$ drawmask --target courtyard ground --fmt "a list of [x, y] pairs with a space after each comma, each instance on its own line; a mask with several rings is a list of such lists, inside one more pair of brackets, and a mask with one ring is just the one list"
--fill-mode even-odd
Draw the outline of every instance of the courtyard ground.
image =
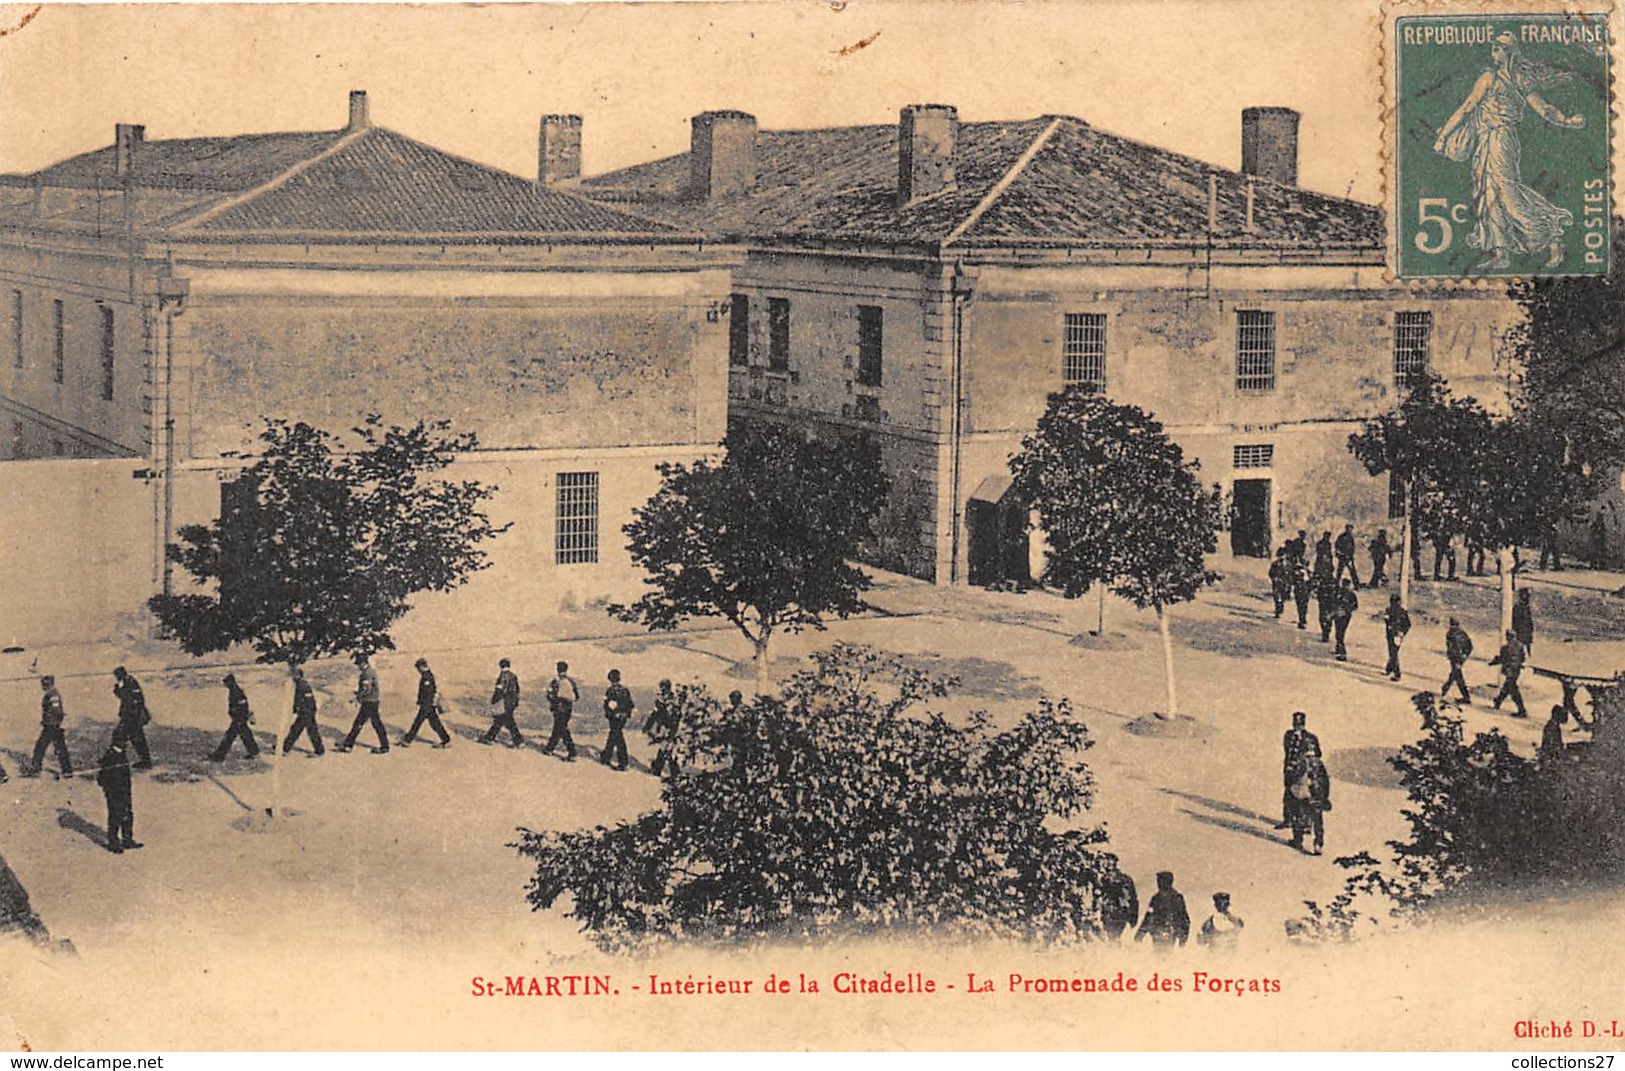
[[[718, 692], [753, 686], [746, 642], [731, 630], [704, 626], [650, 636], [587, 609], [542, 623], [516, 639], [413, 624], [377, 662], [392, 744], [410, 723], [417, 656], [432, 660], [455, 739], [451, 747], [272, 758], [270, 730], [286, 728], [290, 691], [280, 669], [232, 664], [256, 708], [262, 757], [205, 761], [224, 728], [226, 658], [190, 660], [159, 642], [0, 655], [0, 760], [13, 776], [0, 790], [0, 851], [54, 937], [72, 941], [73, 957], [17, 941], [0, 943], [0, 1007], [35, 1048], [354, 1047], [482, 1046], [483, 1031], [517, 1030], [521, 1046], [705, 1045], [712, 1016], [607, 1036], [565, 1006], [516, 1013], [469, 1001], [471, 975], [724, 971], [737, 960], [693, 949], [652, 964], [602, 958], [561, 912], [532, 913], [523, 896], [529, 869], [510, 847], [516, 828], [584, 829], [636, 815], [659, 801], [647, 741], [632, 733], [633, 771], [616, 774], [595, 761], [605, 726], [598, 712], [606, 670], [619, 666], [645, 711], [658, 678], [701, 682]], [[941, 588], [885, 575], [872, 595], [874, 613], [780, 641], [774, 672], [781, 677], [836, 640], [870, 644], [961, 680], [954, 704], [1015, 716], [1042, 695], [1067, 698], [1092, 731], [1097, 820], [1148, 901], [1157, 870], [1172, 869], [1198, 925], [1214, 891], [1227, 890], [1245, 920], [1247, 961], [1290, 974], [1309, 1003], [1339, 1000], [1324, 951], [1288, 948], [1282, 923], [1342, 886], [1333, 858], [1401, 835], [1403, 794], [1385, 759], [1420, 730], [1408, 696], [1442, 682], [1444, 618], [1459, 615], [1475, 639], [1469, 728], [1500, 730], [1531, 755], [1557, 684], [1526, 678], [1527, 722], [1491, 711], [1497, 606], [1494, 579], [1417, 584], [1403, 683], [1383, 677], [1382, 593], [1364, 592], [1343, 665], [1309, 632], [1272, 618], [1261, 563], [1224, 561], [1218, 588], [1172, 613], [1183, 720], [1166, 726], [1146, 716], [1166, 706], [1155, 619], [1114, 601], [1107, 606], [1107, 636], [1095, 638], [1096, 600]], [[122, 661], [143, 681], [155, 722], [148, 728], [158, 767], [135, 780], [136, 834], [146, 847], [118, 857], [103, 849], [104, 807], [93, 779], [18, 778], [37, 727], [38, 673], [55, 672], [64, 697], [75, 764], [89, 774], [113, 725], [112, 667]], [[1598, 674], [1625, 668], [1625, 601], [1611, 596], [1617, 574], [1536, 574], [1537, 665]], [[1326, 748], [1333, 785], [1326, 856], [1293, 853], [1273, 824], [1280, 810], [1280, 735], [1300, 708]], [[945, 972], [1001, 962], [1037, 963], [1056, 973], [1126, 969], [1143, 975], [1167, 963], [1145, 948], [1092, 949], [1066, 961], [1028, 949], [934, 946], [927, 962]], [[574, 725], [583, 759], [570, 765], [539, 753], [548, 723], [540, 698], [553, 661], [564, 658], [584, 688]], [[498, 656], [511, 656], [522, 680], [524, 748], [478, 746]], [[757, 950], [749, 962], [860, 962], [920, 970], [920, 945], [896, 938], [813, 954]], [[329, 748], [353, 718], [354, 667], [337, 661], [311, 667]], [[1140, 1044], [1178, 1035], [1175, 1018], [1127, 1024], [1106, 1013], [1072, 1044]], [[1524, 904], [1500, 918], [1540, 949], [1553, 929], [1572, 931], [1567, 907]], [[814, 1006], [779, 1014], [764, 1037], [817, 1039], [825, 1025]], [[1290, 1026], [1241, 1004], [1215, 1039]], [[1583, 914], [1618, 922], [1618, 900], [1606, 896]], [[1595, 951], [1571, 931], [1573, 964]]]

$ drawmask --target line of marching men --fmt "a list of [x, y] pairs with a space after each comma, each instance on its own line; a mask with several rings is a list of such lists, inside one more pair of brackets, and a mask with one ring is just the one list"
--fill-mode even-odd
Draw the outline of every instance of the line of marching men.
[[[119, 708], [116, 724], [95, 776], [108, 802], [108, 847], [113, 853], [143, 847], [134, 839], [131, 770], [150, 769], [153, 764], [145, 730], [152, 718], [138, 679], [121, 665], [113, 671]], [[41, 727], [24, 777], [38, 777], [48, 750], [54, 750], [62, 777], [71, 777], [74, 771], [65, 733], [65, 707], [53, 675], [42, 675]], [[609, 732], [600, 753], [600, 763], [620, 772], [629, 768], [629, 757], [624, 732], [638, 705], [618, 669], [610, 669], [602, 704]], [[569, 728], [582, 692], [562, 660], [544, 691], [552, 720], [550, 735], [542, 751], [550, 756], [562, 747], [564, 761], [575, 762], [578, 750]], [[373, 754], [386, 754], [391, 746], [380, 713], [381, 693], [377, 674], [366, 654], [357, 654], [357, 715], [336, 751], [350, 752], [364, 729], [370, 726], [378, 738]], [[655, 776], [679, 772], [673, 749], [680, 714], [670, 680], [661, 680], [643, 730], [659, 748], [649, 771]], [[490, 700], [492, 723], [477, 741], [490, 746], [505, 731], [511, 748], [525, 743], [517, 721], [522, 688], [509, 659], [502, 657]], [[444, 749], [452, 740], [444, 725], [437, 682], [426, 658], [414, 663], [419, 675], [415, 719], [398, 744], [408, 747], [423, 733], [432, 732], [437, 739], [428, 746]], [[228, 693], [228, 727], [218, 746], [206, 756], [212, 762], [224, 761], [238, 741], [249, 759], [261, 751], [252, 731], [253, 714], [245, 691], [231, 672], [222, 679]], [[316, 696], [302, 669], [296, 665], [291, 672], [294, 688], [293, 721], [280, 746], [285, 755], [308, 735], [312, 758], [326, 754], [320, 731]], [[729, 703], [736, 708], [744, 699], [741, 692], [733, 691]]]

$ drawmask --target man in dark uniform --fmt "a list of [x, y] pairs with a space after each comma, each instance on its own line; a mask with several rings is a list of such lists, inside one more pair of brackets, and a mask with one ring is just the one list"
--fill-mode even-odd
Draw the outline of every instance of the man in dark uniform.
[[1527, 655], [1526, 649], [1515, 632], [1508, 629], [1505, 643], [1490, 664], [1502, 666], [1504, 683], [1491, 705], [1498, 710], [1505, 699], [1511, 698], [1516, 706], [1514, 717], [1527, 718], [1527, 713], [1518, 683]]
[[1335, 545], [1336, 567], [1335, 575], [1341, 580], [1345, 570], [1357, 588], [1360, 584], [1356, 564], [1357, 545], [1352, 524], [1346, 524], [1344, 530], [1337, 538]]
[[54, 676], [44, 675], [39, 679], [42, 687], [41, 710], [41, 730], [34, 746], [31, 763], [25, 776], [38, 776], [42, 770], [45, 753], [48, 746], [54, 746], [61, 777], [72, 776], [73, 768], [66, 741], [64, 728], [65, 712], [61, 697], [55, 686]]
[[115, 744], [132, 743], [138, 756], [134, 769], [146, 769], [152, 766], [148, 744], [144, 732], [144, 726], [152, 720], [146, 705], [143, 692], [138, 680], [123, 667], [119, 666], [113, 671], [116, 681], [114, 693], [119, 699], [118, 721], [112, 738]]
[[294, 665], [291, 672], [294, 687], [293, 712], [294, 720], [282, 743], [281, 750], [285, 755], [293, 748], [302, 734], [308, 734], [315, 757], [323, 755], [325, 750], [316, 720], [317, 704], [312, 687], [306, 679], [301, 667]]
[[210, 761], [219, 762], [225, 759], [235, 739], [241, 739], [248, 758], [257, 758], [259, 748], [250, 727], [253, 717], [247, 697], [233, 674], [228, 673], [223, 679], [228, 692], [228, 715], [230, 724], [226, 733], [217, 747], [208, 757]]
[[1317, 574], [1313, 580], [1321, 642], [1326, 643], [1330, 642], [1335, 618], [1335, 609], [1338, 599], [1338, 585], [1329, 572], [1322, 574]]
[[130, 765], [122, 745], [114, 743], [103, 755], [96, 779], [105, 796], [108, 813], [107, 849], [115, 854], [143, 847], [133, 836], [133, 803]]
[[1561, 537], [1556, 523], [1547, 527], [1541, 542], [1540, 554], [1538, 568], [1545, 570], [1550, 562], [1552, 571], [1562, 571], [1563, 567], [1561, 555]]
[[1282, 819], [1275, 828], [1284, 829], [1290, 825], [1294, 814], [1291, 790], [1294, 781], [1300, 777], [1305, 767], [1305, 756], [1312, 747], [1319, 754], [1320, 744], [1317, 736], [1306, 728], [1307, 713], [1299, 711], [1292, 714], [1292, 726], [1283, 736], [1283, 792]]
[[1468, 535], [1465, 540], [1466, 552], [1466, 575], [1470, 577], [1480, 577], [1486, 575], [1485, 563], [1486, 559], [1486, 549], [1482, 541], [1472, 535]]
[[1337, 661], [1347, 661], [1346, 634], [1350, 622], [1359, 605], [1358, 598], [1349, 579], [1344, 577], [1334, 595], [1332, 615], [1336, 638], [1334, 654]]
[[1411, 619], [1406, 609], [1402, 606], [1399, 594], [1395, 593], [1390, 596], [1389, 604], [1383, 614], [1388, 652], [1388, 661], [1384, 671], [1391, 679], [1397, 681], [1401, 680], [1402, 674], [1399, 655], [1401, 646], [1411, 627]]
[[517, 747], [523, 745], [523, 738], [517, 726], [515, 718], [520, 699], [520, 685], [517, 677], [511, 669], [510, 659], [502, 658], [499, 662], [499, 674], [494, 686], [490, 702], [494, 707], [500, 704], [500, 712], [493, 713], [493, 723], [479, 739], [481, 744], [490, 744], [501, 730], [506, 729], [510, 736], [510, 746]]
[[1524, 647], [1526, 654], [1532, 654], [1535, 627], [1532, 614], [1531, 593], [1529, 589], [1525, 588], [1518, 591], [1512, 610], [1512, 630]]
[[576, 748], [569, 729], [574, 703], [579, 700], [579, 689], [568, 673], [568, 664], [560, 660], [556, 665], [556, 675], [548, 685], [547, 694], [552, 721], [551, 734], [543, 750], [543, 754], [552, 754], [554, 748], [562, 743], [566, 750], [565, 761], [574, 761], [576, 757]]
[[1286, 603], [1290, 597], [1291, 585], [1290, 577], [1291, 573], [1290, 559], [1284, 546], [1277, 551], [1268, 569], [1268, 576], [1270, 583], [1273, 606], [1273, 615], [1277, 620], [1281, 617]]
[[1566, 705], [1559, 704], [1552, 707], [1549, 719], [1543, 729], [1542, 740], [1537, 754], [1541, 764], [1546, 767], [1559, 762], [1564, 758], [1565, 750], [1563, 727], [1570, 718]]
[[1295, 537], [1285, 542], [1284, 547], [1292, 559], [1301, 564], [1307, 566], [1308, 560], [1308, 548], [1306, 531], [1300, 529]]
[[1336, 574], [1333, 563], [1334, 555], [1331, 534], [1330, 530], [1324, 531], [1314, 548], [1314, 559], [1312, 567], [1312, 573], [1315, 579], [1319, 580], [1323, 576], [1331, 579], [1335, 584]]
[[1125, 930], [1136, 925], [1139, 919], [1139, 903], [1135, 884], [1130, 876], [1122, 871], [1116, 856], [1107, 854], [1103, 857], [1102, 870], [1099, 881], [1102, 924], [1109, 941], [1118, 942]]
[[1297, 613], [1297, 629], [1302, 630], [1306, 629], [1307, 616], [1312, 593], [1311, 581], [1307, 566], [1300, 557], [1293, 560], [1293, 567], [1291, 577], [1292, 595]]
[[1433, 534], [1432, 541], [1435, 551], [1433, 567], [1433, 577], [1435, 581], [1441, 580], [1441, 565], [1447, 565], [1448, 573], [1443, 579], [1452, 581], [1456, 579], [1457, 560], [1452, 536], [1442, 528]]
[[667, 768], [674, 777], [680, 772], [674, 754], [676, 740], [679, 728], [679, 709], [670, 679], [662, 679], [658, 684], [651, 712], [643, 727], [650, 740], [657, 745], [657, 754], [649, 770], [656, 778]]
[[1317, 742], [1306, 748], [1303, 758], [1302, 771], [1287, 788], [1292, 810], [1292, 847], [1303, 850], [1305, 836], [1312, 834], [1314, 844], [1307, 854], [1320, 855], [1324, 844], [1324, 813], [1331, 809], [1329, 776], [1322, 760]]
[[439, 742], [431, 747], [444, 748], [450, 743], [450, 735], [441, 723], [436, 680], [425, 658], [419, 658], [414, 664], [420, 675], [417, 696], [417, 714], [411, 726], [400, 742], [404, 748], [415, 741], [420, 730], [426, 725], [437, 734]]
[[1463, 674], [1463, 667], [1473, 650], [1473, 645], [1469, 635], [1461, 626], [1457, 618], [1451, 616], [1445, 639], [1446, 654], [1450, 665], [1450, 673], [1440, 691], [1441, 701], [1445, 698], [1452, 684], [1458, 686], [1463, 704], [1470, 703], [1470, 693]]
[[1372, 565], [1372, 571], [1368, 587], [1374, 589], [1379, 588], [1387, 583], [1386, 562], [1393, 552], [1385, 530], [1380, 530], [1367, 546]]
[[359, 670], [356, 697], [359, 709], [351, 728], [336, 750], [347, 752], [352, 749], [364, 725], [371, 724], [379, 742], [373, 750], [374, 755], [388, 753], [389, 745], [385, 729], [380, 716], [381, 692], [377, 675], [366, 652], [355, 655], [355, 663]]
[[623, 729], [630, 718], [635, 706], [631, 693], [621, 682], [621, 672], [617, 669], [611, 669], [608, 674], [609, 685], [606, 690], [603, 702], [604, 715], [608, 724], [608, 733], [605, 745], [600, 754], [600, 762], [622, 772], [628, 767], [629, 757]]
[[1189, 935], [1190, 921], [1184, 897], [1174, 888], [1174, 874], [1163, 870], [1157, 874], [1158, 891], [1154, 894], [1135, 936], [1136, 942], [1149, 935], [1157, 949], [1166, 951], [1176, 944], [1182, 946], [1186, 944]]

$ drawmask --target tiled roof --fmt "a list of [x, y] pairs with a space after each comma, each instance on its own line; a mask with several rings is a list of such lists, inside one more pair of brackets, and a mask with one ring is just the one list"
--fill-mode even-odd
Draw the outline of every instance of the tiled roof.
[[[290, 234], [302, 237], [360, 235], [512, 235], [524, 237], [678, 237], [672, 225], [605, 205], [574, 192], [544, 188], [524, 178], [449, 154], [384, 128], [366, 127], [351, 131], [146, 141], [136, 155], [136, 226], [175, 237]], [[122, 191], [113, 169], [112, 147], [76, 156], [32, 175], [0, 176], [0, 225], [35, 226], [101, 234], [122, 223]]]
[[1218, 179], [1218, 210], [1214, 241], [1227, 245], [1288, 245], [1381, 248], [1382, 214], [1373, 206], [1260, 180], [1254, 182], [1253, 226], [1246, 227], [1246, 179], [1237, 172], [1101, 131], [1076, 118], [1054, 116], [1022, 121], [961, 123], [954, 156], [955, 188], [905, 206], [897, 205], [897, 127], [893, 125], [757, 133], [757, 186], [750, 195], [704, 202], [686, 195], [687, 153], [584, 180], [579, 189], [608, 203], [635, 204], [680, 226], [722, 237], [967, 245], [1017, 242], [1125, 246], [1202, 243], [1208, 241], [1208, 176]]

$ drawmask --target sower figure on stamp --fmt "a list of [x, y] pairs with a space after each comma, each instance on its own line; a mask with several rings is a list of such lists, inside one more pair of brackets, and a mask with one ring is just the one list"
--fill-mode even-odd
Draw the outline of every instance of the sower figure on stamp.
[[1125, 930], [1134, 927], [1139, 920], [1139, 903], [1136, 886], [1131, 876], [1121, 870], [1117, 858], [1112, 855], [1105, 855], [1099, 881], [1102, 924], [1108, 940], [1118, 942]]
[[1384, 613], [1385, 634], [1388, 650], [1388, 661], [1384, 671], [1391, 679], [1397, 681], [1401, 680], [1402, 674], [1400, 663], [1400, 648], [1411, 627], [1411, 618], [1401, 603], [1400, 595], [1395, 593], [1390, 596], [1389, 604]]
[[300, 666], [294, 665], [291, 672], [294, 687], [293, 712], [294, 720], [281, 745], [282, 754], [287, 754], [298, 741], [301, 734], [308, 734], [314, 756], [322, 756], [325, 750], [316, 719], [317, 713], [317, 703], [313, 690]]
[[225, 760], [234, 740], [241, 739], [248, 759], [257, 757], [259, 749], [251, 728], [253, 717], [246, 694], [233, 674], [228, 673], [222, 680], [228, 692], [228, 716], [230, 724], [219, 745], [208, 757], [210, 761], [219, 762]]
[[1282, 819], [1276, 826], [1277, 830], [1290, 827], [1293, 814], [1291, 790], [1293, 783], [1303, 772], [1306, 755], [1311, 748], [1319, 754], [1320, 744], [1317, 736], [1306, 728], [1307, 713], [1300, 711], [1292, 714], [1292, 726], [1283, 736], [1283, 788]]
[[603, 702], [604, 715], [608, 724], [608, 733], [605, 745], [600, 754], [600, 762], [623, 772], [628, 767], [629, 757], [623, 729], [631, 717], [635, 704], [631, 693], [621, 682], [621, 672], [617, 669], [611, 669], [608, 674], [608, 683]]
[[1499, 652], [1490, 662], [1491, 666], [1498, 665], [1502, 668], [1504, 684], [1493, 701], [1494, 709], [1499, 710], [1504, 700], [1511, 698], [1515, 704], [1514, 716], [1520, 718], [1528, 716], [1518, 683], [1527, 656], [1525, 647], [1514, 631], [1508, 630], [1504, 643]]
[[1372, 568], [1368, 588], [1377, 589], [1387, 583], [1386, 564], [1392, 553], [1392, 548], [1389, 543], [1386, 530], [1380, 530], [1367, 546]]
[[1567, 80], [1566, 74], [1525, 59], [1512, 32], [1501, 32], [1491, 45], [1490, 66], [1480, 75], [1466, 99], [1441, 128], [1432, 148], [1455, 162], [1471, 158], [1471, 197], [1476, 224], [1467, 239], [1468, 246], [1491, 254], [1477, 267], [1481, 271], [1499, 271], [1511, 267], [1511, 254], [1528, 254], [1547, 249], [1546, 269], [1556, 268], [1564, 259], [1563, 232], [1574, 223], [1572, 212], [1554, 205], [1521, 180], [1521, 144], [1517, 129], [1529, 109], [1554, 126], [1578, 130], [1586, 125], [1583, 115], [1566, 115], [1542, 98], [1539, 91]]
[[406, 747], [415, 741], [420, 730], [426, 725], [437, 734], [439, 743], [430, 746], [444, 748], [450, 743], [450, 736], [440, 720], [441, 709], [438, 700], [437, 683], [426, 658], [419, 658], [414, 664], [420, 675], [417, 696], [417, 714], [411, 726], [401, 740], [401, 746]]
[[138, 757], [134, 769], [146, 769], [152, 766], [149, 748], [144, 729], [151, 719], [139, 681], [123, 667], [119, 666], [113, 672], [116, 681], [113, 694], [119, 699], [118, 720], [112, 739], [115, 744], [132, 744]]
[[107, 847], [110, 852], [121, 853], [127, 849], [137, 849], [144, 846], [133, 837], [133, 802], [130, 766], [123, 744], [112, 744], [102, 757], [96, 779], [104, 794], [108, 813]]
[[560, 660], [556, 665], [556, 674], [548, 686], [547, 695], [552, 721], [551, 733], [543, 750], [543, 754], [552, 754], [554, 748], [562, 744], [566, 750], [565, 761], [574, 761], [577, 753], [569, 727], [574, 705], [579, 699], [579, 689], [568, 673], [568, 664]]
[[657, 745], [657, 754], [650, 768], [650, 773], [659, 778], [663, 770], [669, 770], [673, 777], [680, 772], [674, 755], [679, 726], [679, 709], [670, 679], [662, 679], [658, 684], [651, 712], [642, 728], [651, 741]]
[[1346, 524], [1344, 530], [1337, 538], [1335, 545], [1336, 567], [1336, 576], [1341, 580], [1345, 571], [1357, 588], [1361, 583], [1357, 573], [1356, 560], [1357, 545], [1352, 524]]
[[495, 682], [490, 702], [493, 706], [493, 720], [491, 725], [479, 739], [480, 744], [490, 744], [501, 730], [506, 729], [510, 737], [510, 746], [519, 748], [524, 742], [515, 720], [520, 698], [520, 686], [516, 674], [512, 671], [510, 659], [502, 658], [499, 662], [499, 674]]
[[1470, 693], [1463, 674], [1463, 666], [1473, 652], [1473, 646], [1470, 636], [1461, 626], [1457, 618], [1450, 617], [1445, 640], [1446, 655], [1450, 666], [1450, 672], [1440, 691], [1441, 700], [1445, 698], [1452, 684], [1458, 686], [1462, 704], [1470, 703]]
[[47, 747], [54, 747], [61, 776], [67, 777], [72, 775], [73, 769], [64, 731], [65, 713], [63, 702], [55, 684], [54, 675], [44, 675], [40, 679], [42, 689], [41, 706], [41, 730], [34, 746], [31, 761], [25, 776], [38, 776], [42, 769]]
[[387, 735], [380, 716], [381, 693], [377, 675], [366, 652], [355, 655], [355, 662], [359, 670], [356, 696], [358, 712], [350, 730], [336, 750], [347, 752], [352, 749], [363, 727], [370, 724], [377, 736], [378, 744], [373, 750], [373, 754], [385, 754], [389, 749]]
[[1189, 936], [1190, 922], [1184, 896], [1174, 888], [1174, 874], [1168, 870], [1157, 873], [1158, 890], [1152, 897], [1145, 915], [1135, 935], [1136, 942], [1149, 935], [1158, 950], [1166, 951], [1175, 945], [1185, 946]]

